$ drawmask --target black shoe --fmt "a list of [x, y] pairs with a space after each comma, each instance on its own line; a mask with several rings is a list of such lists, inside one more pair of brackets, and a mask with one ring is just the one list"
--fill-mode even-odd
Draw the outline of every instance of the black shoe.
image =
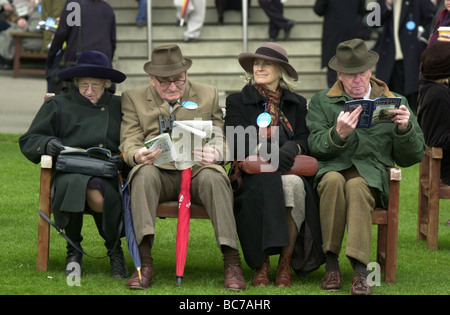
[[295, 23], [294, 21], [290, 20], [289, 20], [286, 25], [285, 27], [284, 40], [288, 40], [290, 35], [291, 29], [294, 27]]
[[4, 59], [4, 58], [0, 56], [0, 69], [5, 70], [11, 70], [13, 67], [13, 61], [11, 60]]
[[197, 42], [198, 40], [198, 38], [190, 37], [186, 39], [183, 41], [187, 43]]
[[125, 260], [123, 252], [121, 247], [119, 243], [116, 248], [112, 250], [108, 250], [108, 256], [110, 257], [110, 261], [112, 272], [112, 276], [116, 278], [127, 278], [128, 276], [128, 271]]

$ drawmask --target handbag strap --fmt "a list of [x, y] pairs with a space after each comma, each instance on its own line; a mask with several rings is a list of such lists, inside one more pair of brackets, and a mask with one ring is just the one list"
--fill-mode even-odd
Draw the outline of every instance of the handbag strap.
[[232, 187], [233, 188], [233, 192], [237, 192], [241, 187], [242, 183], [242, 172], [240, 168], [240, 163], [239, 161], [235, 159], [232, 164], [229, 171], [229, 179], [233, 186], [234, 182], [236, 182], [237, 187]]
[[[38, 209], [37, 211], [42, 218], [46, 220], [49, 224], [55, 228], [58, 234], [62, 236], [66, 241], [78, 251], [84, 255], [85, 255], [91, 258], [98, 259], [103, 259], [109, 256], [107, 255], [99, 257], [98, 257], [87, 254], [83, 249], [74, 242], [63, 232], [61, 228], [60, 228], [45, 214], [40, 210]], [[112, 250], [116, 249], [120, 239], [120, 236], [123, 225], [123, 221], [121, 218], [119, 225], [118, 233], [119, 233], [114, 246]]]
[[[109, 256], [107, 255], [100, 257], [93, 256], [88, 254], [79, 246], [69, 238], [55, 222], [54, 222], [45, 214], [39, 209], [37, 211], [41, 217], [45, 220], [52, 226], [56, 229], [57, 233], [63, 237], [66, 241], [78, 251], [84, 255], [85, 255], [91, 258], [98, 259], [103, 259]], [[123, 227], [123, 215], [121, 215], [118, 227], [117, 236], [114, 247], [113, 247], [111, 251], [115, 250], [120, 241], [122, 231]], [[120, 180], [118, 180], [119, 184], [119, 190], [121, 198], [123, 196], [121, 184]], [[53, 194], [53, 189], [52, 192]]]

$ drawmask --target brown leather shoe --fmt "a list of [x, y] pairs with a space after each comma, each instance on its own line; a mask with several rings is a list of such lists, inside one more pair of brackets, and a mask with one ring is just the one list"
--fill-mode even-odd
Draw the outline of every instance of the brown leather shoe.
[[255, 286], [265, 286], [270, 284], [269, 276], [270, 268], [270, 261], [269, 256], [264, 263], [257, 270], [256, 268], [255, 274], [252, 281], [252, 285]]
[[142, 279], [142, 283], [140, 283], [138, 272], [137, 270], [136, 270], [128, 281], [126, 285], [128, 289], [142, 289], [140, 290], [146, 289], [153, 284], [153, 268], [151, 267], [142, 267], [141, 270]]
[[246, 290], [246, 284], [243, 278], [243, 274], [241, 266], [237, 265], [229, 265], [225, 270], [225, 276], [224, 287], [229, 290], [239, 291], [242, 290]]
[[338, 272], [336, 269], [336, 271], [332, 271], [326, 272], [326, 273], [322, 280], [321, 287], [322, 289], [330, 291], [337, 291], [341, 289], [341, 284], [343, 277], [339, 270]]
[[359, 274], [352, 279], [352, 283], [351, 294], [354, 295], [371, 295], [371, 287], [368, 285], [366, 277], [365, 277], [360, 274]]
[[275, 282], [275, 286], [280, 287], [288, 287], [292, 286], [293, 282], [292, 278], [291, 269], [292, 255], [290, 254], [280, 254], [278, 265], [276, 281]]

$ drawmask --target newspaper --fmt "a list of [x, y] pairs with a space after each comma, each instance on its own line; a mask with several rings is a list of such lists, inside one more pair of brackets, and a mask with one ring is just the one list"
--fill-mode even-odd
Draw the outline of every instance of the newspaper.
[[212, 131], [212, 121], [194, 120], [186, 120], [182, 121], [174, 121], [172, 132], [172, 139], [168, 133], [161, 134], [145, 143], [145, 145], [151, 152], [159, 148], [163, 151], [160, 157], [153, 164], [157, 166], [166, 163], [175, 161], [175, 167], [180, 170], [186, 169], [200, 163], [194, 159], [192, 152], [194, 147], [200, 146], [204, 146], [211, 137]]

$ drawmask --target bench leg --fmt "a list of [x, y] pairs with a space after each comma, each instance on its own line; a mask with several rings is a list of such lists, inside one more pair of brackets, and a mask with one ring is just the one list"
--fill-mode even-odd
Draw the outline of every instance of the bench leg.
[[[37, 254], [36, 265], [36, 271], [47, 271], [49, 254], [50, 226], [48, 222], [39, 215], [38, 232]], [[40, 190], [39, 205], [39, 209], [46, 215], [50, 218], [51, 203], [50, 205], [51, 183], [51, 169], [47, 169], [41, 168]]]

